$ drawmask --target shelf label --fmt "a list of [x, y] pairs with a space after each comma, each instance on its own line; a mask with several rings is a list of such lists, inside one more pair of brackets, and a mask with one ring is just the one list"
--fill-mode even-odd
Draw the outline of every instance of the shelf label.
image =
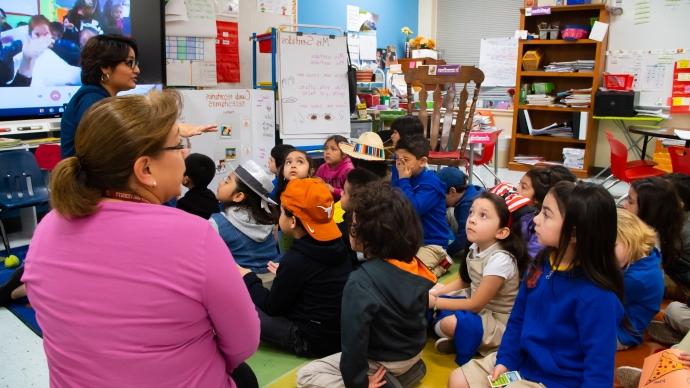
[[536, 7], [534, 8], [526, 8], [525, 11], [525, 16], [551, 15], [551, 8], [549, 7]]

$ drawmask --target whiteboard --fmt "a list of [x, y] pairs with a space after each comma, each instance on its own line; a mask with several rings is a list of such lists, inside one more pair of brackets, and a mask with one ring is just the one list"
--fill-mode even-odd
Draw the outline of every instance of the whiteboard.
[[7, 0], [0, 0], [0, 6], [6, 13], [10, 14], [39, 15], [38, 1], [34, 0], [27, 1]]
[[166, 36], [185, 36], [216, 38], [217, 33], [215, 21], [216, 21], [215, 4], [213, 0], [184, 0], [184, 9], [188, 15], [177, 15], [171, 20], [170, 16], [166, 16], [165, 29]]
[[349, 90], [348, 92], [346, 40], [344, 36], [333, 37], [325, 35], [305, 34], [301, 35], [293, 32], [280, 32], [278, 36], [278, 71], [280, 107], [280, 128], [281, 138], [323, 138], [317, 134], [344, 134], [349, 136], [350, 129]]
[[690, 13], [690, 1], [686, 0], [673, 1], [665, 0], [622, 0], [623, 13], [616, 16], [612, 15], [606, 64], [606, 71], [613, 73], [636, 73], [635, 89], [640, 91], [639, 106], [665, 106], [670, 95], [673, 75], [673, 65], [676, 60], [690, 58], [690, 34], [688, 34], [687, 20]]
[[485, 38], [481, 39], [480, 48], [479, 68], [483, 71], [485, 78], [482, 84], [483, 87], [490, 86], [514, 86], [516, 78], [517, 64], [518, 40], [514, 38]]

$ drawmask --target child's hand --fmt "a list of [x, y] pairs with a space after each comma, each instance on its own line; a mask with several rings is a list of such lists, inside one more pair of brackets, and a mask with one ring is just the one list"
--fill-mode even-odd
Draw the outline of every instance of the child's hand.
[[396, 166], [398, 173], [398, 175], [400, 179], [409, 178], [411, 177], [411, 172], [409, 168], [399, 159], [396, 159]]
[[681, 352], [678, 354], [678, 358], [681, 363], [686, 367], [690, 367], [690, 353], [685, 352]]
[[435, 308], [438, 301], [438, 297], [435, 295], [431, 294], [431, 292], [430, 291], [428, 306], [429, 309], [433, 309]]
[[384, 367], [380, 366], [378, 370], [372, 375], [368, 376], [368, 382], [369, 380], [368, 387], [371, 388], [377, 388], [381, 387], [386, 384], [386, 382], [384, 378], [386, 371]]
[[251, 272], [250, 270], [240, 266], [241, 265], [237, 265], [238, 271], [239, 269], [240, 274], [242, 277]]
[[272, 261], [269, 261], [267, 267], [268, 271], [273, 274], [276, 274], [279, 266], [279, 263], [276, 263]]
[[498, 377], [504, 373], [508, 372], [508, 370], [505, 366], [501, 364], [497, 364], [495, 367], [493, 372], [491, 376], [493, 382], [494, 381], [498, 378]]

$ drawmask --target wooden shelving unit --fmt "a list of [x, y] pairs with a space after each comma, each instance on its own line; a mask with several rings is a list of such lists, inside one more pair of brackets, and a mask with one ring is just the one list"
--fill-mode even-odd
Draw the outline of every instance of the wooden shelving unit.
[[[514, 105], [512, 139], [510, 150], [509, 168], [512, 170], [525, 171], [533, 166], [512, 162], [516, 155], [532, 155], [544, 157], [547, 161], [562, 162], [562, 149], [566, 147], [585, 149], [584, 169], [571, 169], [575, 175], [582, 178], [587, 177], [594, 160], [597, 135], [596, 122], [593, 118], [593, 108], [594, 94], [598, 88], [604, 65], [604, 56], [607, 45], [606, 39], [602, 42], [586, 39], [572, 41], [558, 40], [520, 40], [518, 48], [518, 59], [516, 79], [516, 89]], [[555, 92], [573, 89], [592, 88], [592, 105], [586, 108], [574, 107], [529, 105], [520, 103], [520, 92], [523, 84], [535, 82], [552, 82], [555, 86]], [[567, 6], [551, 7], [551, 15], [525, 16], [524, 8], [520, 10], [520, 29], [536, 33], [538, 23], [543, 22], [552, 23], [589, 25], [591, 18], [596, 17], [600, 22], [609, 23], [609, 16], [604, 4], [591, 5]], [[555, 122], [570, 121], [573, 115], [583, 112], [588, 112], [586, 135], [585, 139], [545, 136], [533, 136], [518, 132], [518, 118], [522, 110], [528, 110], [534, 128], [539, 128]], [[593, 72], [562, 72], [522, 71], [522, 57], [526, 51], [539, 48], [543, 53], [542, 66], [554, 62], [582, 60], [595, 60]]]

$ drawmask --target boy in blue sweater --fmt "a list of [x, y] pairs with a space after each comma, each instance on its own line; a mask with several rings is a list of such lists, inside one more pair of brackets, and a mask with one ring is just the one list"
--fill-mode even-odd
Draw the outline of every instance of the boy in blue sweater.
[[392, 185], [402, 190], [406, 197], [410, 200], [421, 220], [424, 238], [423, 243], [416, 256], [438, 277], [444, 274], [452, 263], [446, 252], [448, 244], [449, 227], [445, 217], [446, 201], [446, 187], [436, 174], [426, 168], [430, 149], [429, 143], [423, 136], [413, 135], [399, 140], [395, 148], [397, 177], [393, 177]]
[[453, 257], [464, 257], [464, 252], [467, 245], [467, 237], [465, 229], [467, 220], [472, 203], [479, 194], [485, 190], [478, 185], [467, 185], [467, 177], [458, 167], [445, 167], [439, 171], [438, 175], [440, 179], [446, 186], [446, 206], [448, 207], [447, 220], [450, 225], [454, 235], [454, 240], [449, 246], [447, 250], [448, 254]]

